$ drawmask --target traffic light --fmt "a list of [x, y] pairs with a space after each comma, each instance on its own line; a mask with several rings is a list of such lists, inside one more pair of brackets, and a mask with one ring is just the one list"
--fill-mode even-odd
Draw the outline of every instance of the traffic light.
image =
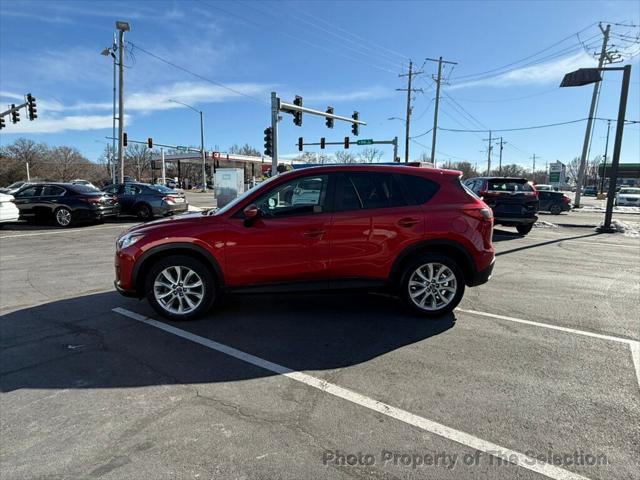
[[298, 140], [298, 149], [299, 151], [303, 151], [304, 142], [303, 141], [303, 137], [299, 137]]
[[[294, 114], [294, 123], [297, 127], [302, 125], [302, 112], [298, 111], [294, 111], [293, 116]], [[302, 97], [296, 95], [293, 104], [300, 107], [303, 105], [303, 101]]]
[[151, 137], [149, 137], [147, 141], [148, 148], [152, 149], [153, 147], [153, 141]]
[[127, 147], [128, 143], [128, 139], [127, 134], [126, 132], [123, 132], [123, 147]]
[[264, 130], [264, 154], [267, 156], [272, 156], [272, 149], [273, 145], [272, 140], [272, 129], [273, 128], [269, 127]]
[[19, 110], [15, 108], [15, 104], [12, 104], [11, 107], [11, 113], [12, 123], [14, 123], [14, 124], [20, 121], [20, 117]]
[[30, 121], [32, 121], [37, 118], [37, 114], [36, 101], [35, 97], [32, 96], [31, 93], [27, 93], [27, 98], [28, 116]]
[[325, 145], [326, 141], [325, 142], [325, 137], [321, 137], [320, 142], [320, 147], [321, 149], [325, 149]]
[[[360, 135], [359, 134], [359, 124], [357, 123], [352, 123], [352, 134], [356, 136]], [[353, 115], [352, 113], [352, 118], [357, 121], [359, 118], [359, 113], [356, 111], [354, 111]]]
[[0, 117], [0, 129], [5, 128], [6, 124], [5, 126], [5, 121], [3, 117]]
[[[327, 117], [326, 120], [326, 126], [329, 128], [333, 128], [334, 126], [334, 119], [330, 117]], [[335, 113], [334, 112], [334, 108], [332, 107], [327, 107], [326, 113], [331, 114]]]
[[344, 140], [344, 149], [349, 149], [350, 143], [350, 139], [349, 137], [345, 137]]

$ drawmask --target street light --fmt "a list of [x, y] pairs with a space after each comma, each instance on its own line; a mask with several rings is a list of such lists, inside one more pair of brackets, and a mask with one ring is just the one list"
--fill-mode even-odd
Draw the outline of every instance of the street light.
[[178, 104], [182, 105], [200, 114], [201, 143], [202, 167], [202, 181], [203, 183], [202, 192], [207, 192], [206, 169], [206, 161], [204, 145], [203, 117], [203, 111], [199, 110], [192, 106], [182, 102], [171, 99], [168, 101]]
[[115, 162], [116, 160], [116, 137], [115, 133], [116, 127], [116, 65], [117, 65], [115, 52], [117, 51], [116, 39], [114, 34], [113, 45], [104, 49], [100, 54], [104, 56], [111, 56], [113, 59], [113, 102], [112, 125], [112, 132], [111, 165], [111, 170], [112, 180], [114, 184], [117, 183]]
[[588, 68], [580, 69], [565, 75], [560, 86], [565, 87], [581, 86], [601, 81], [600, 71], [623, 71], [623, 78], [621, 90], [619, 107], [614, 144], [614, 149], [610, 173], [611, 176], [607, 196], [607, 201], [604, 224], [598, 231], [612, 234], [615, 230], [611, 229], [611, 223], [618, 171], [624, 126], [631, 72], [631, 65], [626, 65], [623, 67], [614, 67]]

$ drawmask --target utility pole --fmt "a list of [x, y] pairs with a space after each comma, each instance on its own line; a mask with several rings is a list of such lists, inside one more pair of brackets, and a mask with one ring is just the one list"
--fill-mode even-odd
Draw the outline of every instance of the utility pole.
[[202, 192], [207, 192], [206, 164], [206, 160], [204, 144], [204, 140], [203, 117], [203, 113], [200, 109], [199, 113], [200, 117], [201, 140], [201, 144], [202, 166], [202, 175], [203, 183]]
[[271, 92], [271, 115], [272, 149], [272, 163], [271, 174], [274, 178], [277, 174], [278, 160], [278, 126], [280, 106], [280, 100], [277, 96], [277, 92]]
[[413, 66], [412, 61], [410, 61], [408, 74], [400, 74], [399, 77], [408, 77], [408, 83], [406, 89], [395, 89], [398, 91], [406, 91], [407, 93], [406, 117], [405, 122], [405, 163], [409, 162], [410, 118], [412, 109], [411, 104], [411, 98], [412, 92], [423, 92], [423, 89], [412, 89], [412, 82], [413, 76], [424, 73], [423, 71], [413, 72]]
[[431, 163], [433, 163], [436, 167], [435, 153], [436, 147], [436, 143], [438, 124], [439, 103], [440, 97], [440, 92], [442, 77], [442, 63], [457, 65], [458, 62], [444, 61], [441, 55], [437, 60], [433, 59], [427, 58], [428, 61], [436, 61], [438, 64], [438, 73], [436, 79], [436, 93], [434, 111], [434, 117], [432, 133]]
[[502, 175], [502, 163], [503, 145], [508, 142], [503, 142], [503, 137], [500, 137], [500, 144], [499, 163], [499, 175]]
[[29, 164], [30, 163], [26, 162], [26, 167], [27, 181], [30, 181], [30, 177]]
[[532, 174], [535, 175], [536, 156], [536, 155], [535, 152], [531, 157], [533, 161], [532, 166]]
[[165, 158], [164, 149], [165, 148], [161, 147], [161, 170], [162, 180], [162, 184], [166, 186], [166, 177]]
[[605, 148], [604, 159], [603, 169], [601, 181], [600, 192], [602, 195], [604, 192], [605, 181], [606, 175], [606, 167], [608, 148], [610, 129], [611, 122], [609, 119], [607, 122], [607, 131]]
[[483, 139], [483, 141], [488, 141], [488, 147], [487, 156], [488, 154], [487, 161], [487, 175], [490, 175], [491, 167], [491, 154], [493, 146], [492, 145], [493, 140], [492, 137], [492, 131], [489, 131], [489, 138], [487, 139]]
[[[580, 207], [580, 201], [586, 166], [594, 114], [599, 90], [601, 82], [596, 82], [594, 85], [587, 123], [578, 173], [578, 183], [577, 181], [574, 203], [574, 207]], [[607, 47], [610, 30], [610, 24], [604, 30], [601, 24], [598, 25], [603, 34], [603, 42], [598, 64], [598, 68], [602, 68], [606, 59], [610, 59], [607, 51]]]
[[126, 22], [116, 21], [116, 27], [119, 32], [118, 40], [119, 70], [119, 100], [118, 119], [119, 123], [118, 134], [118, 152], [119, 174], [119, 179], [120, 183], [124, 183], [124, 147], [123, 143], [124, 123], [124, 31], [130, 31], [130, 25]]

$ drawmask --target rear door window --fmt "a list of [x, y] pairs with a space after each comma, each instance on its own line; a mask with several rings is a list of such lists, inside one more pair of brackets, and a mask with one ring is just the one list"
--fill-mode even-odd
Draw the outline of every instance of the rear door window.
[[44, 187], [43, 186], [42, 196], [59, 196], [64, 195], [65, 191], [66, 192], [64, 188], [58, 186], [52, 185], [48, 185]]
[[404, 197], [400, 186], [394, 175], [381, 173], [348, 173], [343, 176], [341, 184], [341, 197], [337, 209], [342, 211], [346, 210], [369, 209], [384, 208], [404, 206], [408, 204]]
[[138, 195], [142, 192], [140, 187], [136, 185], [126, 184], [124, 188], [124, 194], [127, 195]]

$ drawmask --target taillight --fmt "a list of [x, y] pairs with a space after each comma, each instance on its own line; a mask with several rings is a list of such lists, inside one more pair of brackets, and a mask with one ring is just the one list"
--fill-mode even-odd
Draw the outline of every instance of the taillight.
[[91, 197], [81, 197], [80, 200], [90, 204], [100, 204], [101, 202], [101, 198]]
[[571, 201], [570, 197], [569, 197], [565, 195], [563, 195], [562, 200], [562, 202], [566, 204], [570, 204], [571, 202]]
[[491, 209], [485, 207], [483, 208], [472, 208], [463, 210], [463, 213], [469, 216], [478, 220], [483, 221], [491, 222], [493, 219], [493, 213]]
[[486, 189], [481, 189], [479, 192], [479, 196], [481, 197], [486, 196], [488, 192], [487, 191]]
[[163, 201], [170, 202], [174, 202], [174, 204], [176, 200], [175, 197], [171, 196], [164, 196], [163, 199]]

